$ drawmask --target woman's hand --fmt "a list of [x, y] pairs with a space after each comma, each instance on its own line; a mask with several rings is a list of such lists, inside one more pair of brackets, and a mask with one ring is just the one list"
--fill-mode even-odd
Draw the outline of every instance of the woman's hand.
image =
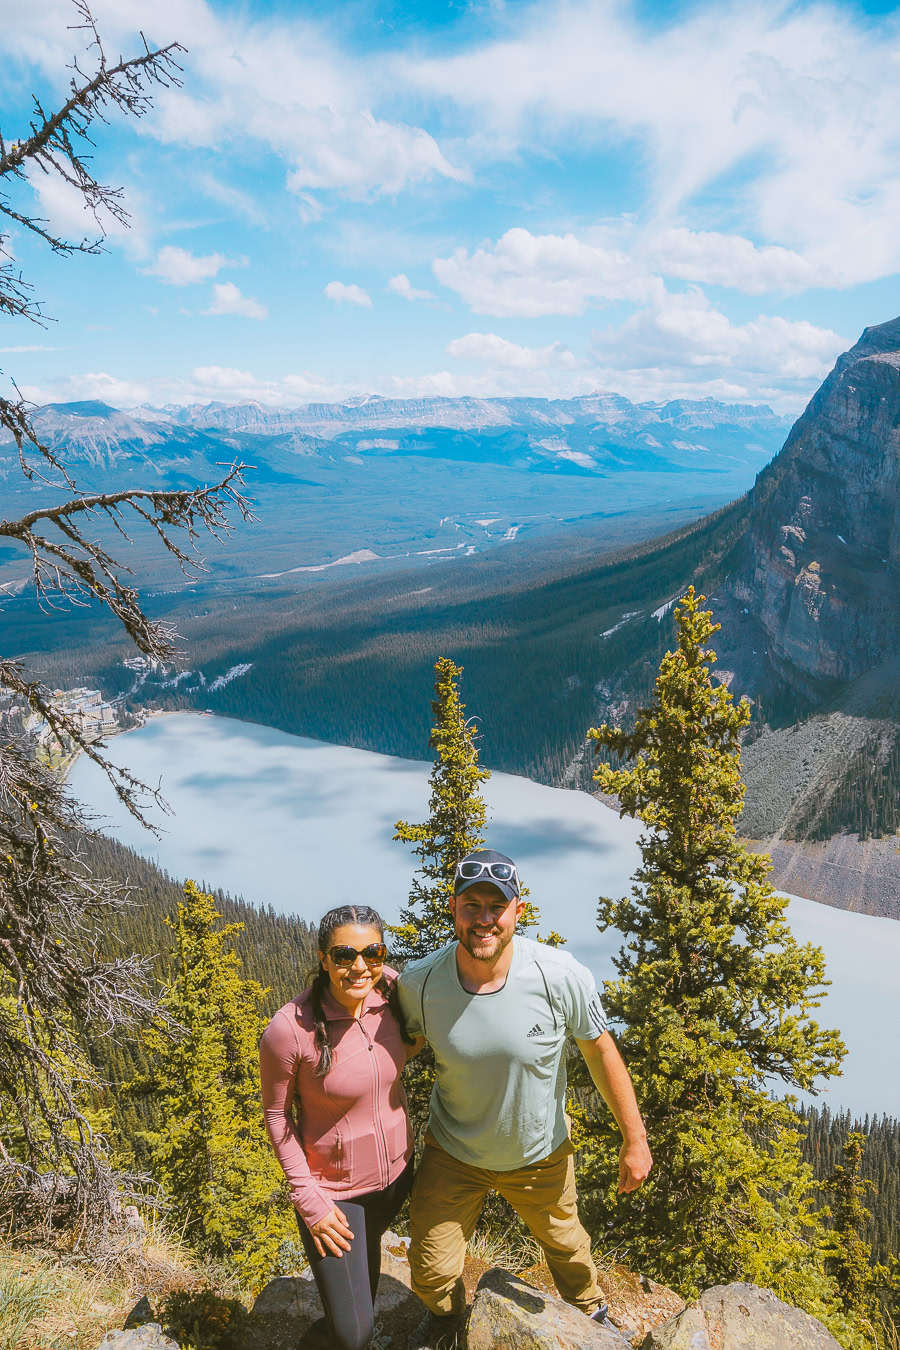
[[331, 1212], [309, 1228], [318, 1253], [323, 1257], [330, 1255], [341, 1257], [345, 1251], [350, 1251], [350, 1244], [354, 1236], [348, 1225], [346, 1217], [335, 1204]]

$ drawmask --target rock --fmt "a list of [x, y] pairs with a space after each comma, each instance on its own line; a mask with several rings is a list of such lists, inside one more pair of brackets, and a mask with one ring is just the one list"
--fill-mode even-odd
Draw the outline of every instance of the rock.
[[857, 344], [841, 357], [792, 430], [781, 452], [760, 475], [749, 497], [747, 531], [740, 566], [727, 582], [729, 591], [761, 622], [770, 664], [787, 682], [819, 704], [840, 683], [852, 680], [896, 654], [900, 601], [897, 579], [900, 558], [900, 318], [865, 331]]
[[417, 1296], [412, 1293], [410, 1269], [404, 1254], [401, 1259], [390, 1251], [383, 1249], [382, 1260], [382, 1270], [377, 1292], [375, 1304], [376, 1321], [388, 1315], [392, 1317], [403, 1312], [413, 1304], [419, 1312], [423, 1307]]
[[526, 1284], [523, 1280], [500, 1268], [493, 1268], [482, 1277], [475, 1294], [468, 1323], [466, 1344], [469, 1350], [621, 1350], [630, 1343], [610, 1326], [591, 1322], [584, 1314], [557, 1298]]
[[840, 1350], [839, 1343], [819, 1321], [805, 1312], [783, 1302], [770, 1291], [744, 1282], [710, 1288], [681, 1313], [649, 1333], [640, 1350]]
[[[307, 1271], [299, 1277], [278, 1277], [265, 1286], [254, 1303], [243, 1340], [249, 1350], [293, 1350], [310, 1325], [322, 1316], [322, 1308], [311, 1272]], [[376, 1327], [380, 1322], [383, 1330], [421, 1316], [424, 1307], [410, 1289], [410, 1274], [406, 1253], [408, 1241], [393, 1234], [385, 1234], [382, 1249], [382, 1271], [375, 1304]]]
[[321, 1312], [317, 1289], [310, 1273], [306, 1272], [299, 1277], [283, 1276], [271, 1280], [262, 1290], [256, 1299], [251, 1312], [252, 1318], [273, 1316], [297, 1320], [305, 1318], [310, 1319], [320, 1316]]
[[147, 1297], [143, 1296], [133, 1308], [126, 1319], [124, 1325], [125, 1330], [133, 1329], [148, 1323], [154, 1322], [154, 1314], [153, 1309]]
[[134, 1328], [108, 1332], [100, 1344], [97, 1350], [108, 1350], [112, 1347], [116, 1350], [180, 1350], [177, 1342], [165, 1334], [159, 1323], [151, 1322]]

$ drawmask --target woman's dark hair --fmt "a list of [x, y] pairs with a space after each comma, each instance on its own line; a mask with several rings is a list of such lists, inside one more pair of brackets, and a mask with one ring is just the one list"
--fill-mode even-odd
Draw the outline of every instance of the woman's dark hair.
[[[342, 905], [327, 912], [320, 921], [317, 940], [319, 950], [327, 954], [334, 932], [340, 927], [349, 924], [374, 927], [378, 931], [380, 939], [384, 941], [384, 924], [379, 914], [367, 905]], [[311, 1000], [315, 1029], [315, 1046], [319, 1055], [316, 1076], [325, 1077], [332, 1066], [332, 1050], [328, 1026], [323, 1007], [323, 995], [330, 982], [329, 972], [320, 963], [311, 981]], [[409, 1045], [415, 1041], [408, 1033], [396, 989], [396, 980], [388, 980], [383, 974], [375, 987], [386, 996], [389, 1008], [398, 1021], [403, 1039]]]

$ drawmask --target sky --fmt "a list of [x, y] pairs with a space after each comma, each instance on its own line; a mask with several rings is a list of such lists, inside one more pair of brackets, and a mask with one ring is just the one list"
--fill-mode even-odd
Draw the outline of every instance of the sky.
[[[782, 413], [798, 412], [861, 329], [900, 315], [900, 8], [883, 3], [677, 3], [673, 0], [312, 0], [160, 0], [96, 0], [91, 6], [110, 59], [152, 46], [180, 42], [181, 88], [156, 90], [153, 109], [139, 121], [115, 114], [96, 130], [93, 168], [100, 179], [123, 188], [130, 229], [109, 221], [104, 254], [58, 257], [18, 225], [7, 231], [6, 246], [51, 320], [44, 328], [0, 316], [0, 378], [37, 403], [100, 399], [118, 407], [251, 399], [284, 407], [374, 393], [393, 398], [470, 395], [569, 397], [604, 388], [636, 401], [702, 397], [766, 403]], [[65, 99], [72, 57], [91, 68], [71, 0], [0, 1], [4, 54], [0, 79], [0, 129], [7, 142], [27, 134], [32, 94], [49, 110]], [[11, 207], [75, 239], [98, 233], [69, 186], [39, 171], [10, 190]]]

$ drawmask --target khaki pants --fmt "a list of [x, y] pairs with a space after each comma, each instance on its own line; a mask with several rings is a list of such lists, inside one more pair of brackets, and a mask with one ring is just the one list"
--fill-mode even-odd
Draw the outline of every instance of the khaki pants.
[[577, 1216], [572, 1144], [567, 1140], [546, 1159], [512, 1171], [491, 1171], [466, 1164], [449, 1155], [427, 1131], [422, 1159], [413, 1186], [410, 1213], [411, 1244], [409, 1254], [413, 1290], [431, 1311], [440, 1315], [463, 1312], [466, 1297], [462, 1277], [467, 1243], [473, 1233], [488, 1191], [496, 1190], [510, 1204], [540, 1244], [562, 1299], [590, 1314], [602, 1301], [588, 1235]]

